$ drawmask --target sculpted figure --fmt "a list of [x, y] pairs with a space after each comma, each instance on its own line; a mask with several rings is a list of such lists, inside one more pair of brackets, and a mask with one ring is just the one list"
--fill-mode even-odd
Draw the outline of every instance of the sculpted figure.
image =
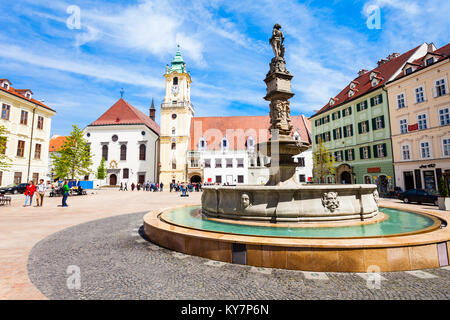
[[280, 57], [283, 58], [285, 49], [283, 45], [284, 40], [284, 36], [281, 30], [281, 25], [277, 24], [274, 25], [273, 29], [272, 36], [269, 41], [272, 47], [275, 57], [276, 58]]
[[241, 205], [244, 210], [252, 205], [250, 203], [250, 199], [249, 195], [244, 193], [243, 195], [242, 193], [241, 200]]
[[373, 192], [373, 196], [375, 201], [378, 206], [379, 203], [379, 194], [376, 188]]
[[322, 199], [322, 205], [329, 210], [331, 211], [329, 212], [333, 212], [339, 207], [340, 203], [338, 197], [338, 193], [336, 192], [327, 192], [329, 193], [324, 193]]

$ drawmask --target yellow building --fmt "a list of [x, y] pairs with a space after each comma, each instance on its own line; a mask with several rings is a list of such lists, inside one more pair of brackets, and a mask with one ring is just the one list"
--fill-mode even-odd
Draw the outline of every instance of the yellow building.
[[0, 101], [1, 111], [0, 124], [6, 128], [6, 147], [4, 151], [7, 157], [10, 159], [11, 167], [0, 172], [0, 186], [24, 183], [30, 180], [37, 181], [42, 178], [46, 181], [50, 179], [47, 177], [48, 169], [48, 158], [51, 122], [51, 118], [56, 112], [41, 102], [32, 98], [33, 92], [28, 89], [14, 89], [8, 79], [0, 79]]
[[388, 93], [396, 185], [404, 189], [432, 189], [437, 190], [440, 177], [446, 172], [450, 172], [450, 99], [448, 82], [450, 78], [450, 43], [438, 49], [433, 45], [429, 43], [427, 53], [414, 61], [404, 65], [400, 74], [386, 85]]
[[190, 74], [186, 71], [186, 67], [179, 48], [170, 66], [168, 66], [165, 75], [165, 97], [161, 107], [160, 160], [160, 181], [167, 185], [173, 182], [183, 182], [187, 181], [187, 160], [186, 158], [190, 140], [190, 126], [191, 120], [194, 115], [194, 110], [190, 100], [190, 91], [191, 79]]

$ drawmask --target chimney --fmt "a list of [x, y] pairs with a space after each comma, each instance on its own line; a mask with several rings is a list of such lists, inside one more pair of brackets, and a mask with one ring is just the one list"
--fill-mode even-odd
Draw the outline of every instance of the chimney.
[[358, 72], [358, 76], [361, 76], [368, 72], [368, 70], [366, 69], [362, 69]]
[[149, 116], [154, 122], [155, 120], [156, 110], [154, 104], [154, 100], [152, 97], [152, 102], [151, 106], [149, 110]]
[[387, 62], [389, 60], [385, 59], [382, 59], [378, 61], [377, 64], [379, 66]]
[[387, 58], [388, 61], [389, 59], [389, 61], [393, 59], [398, 57], [400, 54], [398, 53], [394, 53], [390, 54]]

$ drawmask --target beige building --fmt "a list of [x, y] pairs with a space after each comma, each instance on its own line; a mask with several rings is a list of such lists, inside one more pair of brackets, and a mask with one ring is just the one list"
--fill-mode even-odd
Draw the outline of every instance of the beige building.
[[190, 100], [190, 93], [191, 79], [190, 75], [187, 71], [179, 49], [178, 50], [170, 66], [167, 66], [165, 77], [165, 97], [161, 107], [160, 157], [160, 177], [159, 181], [164, 183], [167, 187], [171, 182], [183, 182], [187, 181], [187, 153], [190, 141], [190, 128], [191, 120], [194, 115], [194, 110]]
[[33, 179], [36, 183], [41, 178], [48, 180], [47, 174], [48, 170], [48, 159], [51, 122], [51, 117], [55, 115], [55, 111], [41, 102], [33, 99], [31, 90], [27, 89], [14, 89], [8, 79], [0, 79], [0, 100], [1, 110], [0, 125], [5, 126], [7, 135], [5, 152], [12, 165], [6, 170], [0, 171], [0, 186], [23, 183]]
[[408, 62], [404, 65], [400, 74], [386, 85], [388, 93], [390, 121], [391, 125], [395, 175], [396, 185], [404, 189], [432, 189], [437, 190], [441, 175], [450, 170], [450, 100], [449, 89], [450, 69], [450, 43], [438, 49], [430, 43], [426, 54], [412, 62]]

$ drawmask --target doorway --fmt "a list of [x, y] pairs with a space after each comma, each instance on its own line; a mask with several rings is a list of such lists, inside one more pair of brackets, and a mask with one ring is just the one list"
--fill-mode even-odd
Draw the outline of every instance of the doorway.
[[140, 184], [144, 184], [145, 180], [145, 174], [139, 174], [138, 177], [138, 183]]
[[347, 171], [345, 171], [341, 173], [341, 183], [344, 184], [350, 184], [352, 183], [351, 178], [351, 174]]
[[404, 177], [405, 186], [405, 190], [410, 190], [414, 189], [414, 175], [412, 171], [407, 171], [403, 173]]
[[193, 183], [201, 183], [201, 177], [199, 175], [195, 175], [191, 177], [190, 182]]
[[117, 185], [117, 178], [116, 174], [111, 174], [110, 176], [109, 183], [112, 187], [113, 186]]
[[385, 194], [387, 192], [388, 186], [388, 180], [386, 176], [384, 175], [380, 175], [378, 178], [378, 190], [380, 194]]

